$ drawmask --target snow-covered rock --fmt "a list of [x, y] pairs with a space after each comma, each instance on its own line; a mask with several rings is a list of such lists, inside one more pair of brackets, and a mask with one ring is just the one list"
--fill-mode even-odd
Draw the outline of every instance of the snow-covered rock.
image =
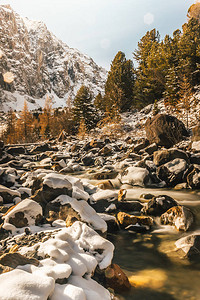
[[[101, 217], [97, 215], [96, 211], [84, 200], [79, 201], [66, 195], [60, 195], [47, 206], [47, 208], [49, 215], [53, 215], [52, 217], [55, 216], [55, 220], [60, 218], [61, 219], [65, 220], [70, 217], [70, 215], [76, 219], [81, 220], [81, 221], [86, 223], [90, 226], [95, 230], [98, 230], [104, 232], [107, 230], [107, 226], [105, 221], [101, 219]], [[55, 205], [57, 204], [61, 205], [60, 206], [59, 210], [57, 206], [56, 205], [55, 208], [56, 214], [55, 212], [51, 213], [54, 208], [54, 204]]]
[[3, 228], [7, 230], [15, 231], [17, 228], [28, 227], [34, 225], [36, 225], [39, 220], [41, 219], [42, 215], [42, 207], [36, 202], [30, 199], [25, 199], [19, 203], [3, 217], [4, 221]]
[[143, 187], [148, 183], [149, 179], [148, 174], [149, 176], [149, 171], [145, 168], [136, 167], [132, 166], [133, 167], [128, 167], [122, 174], [119, 178], [122, 183], [122, 184], [126, 184], [142, 186]]
[[111, 263], [114, 247], [112, 243], [103, 238], [85, 224], [76, 221], [71, 227], [52, 230], [50, 234], [46, 236], [46, 239], [38, 241], [31, 247], [22, 245], [18, 251], [25, 256], [31, 251], [40, 258], [38, 265], [28, 264], [19, 266], [15, 269], [5, 274], [0, 275], [0, 282], [1, 294], [0, 298], [3, 300], [19, 300], [23, 299], [28, 300], [43, 300], [47, 299], [56, 300], [60, 299], [83, 300], [103, 299], [107, 300], [111, 300], [111, 296], [108, 290], [107, 290], [91, 278], [97, 266], [101, 269], [107, 268]]
[[181, 231], [187, 231], [191, 226], [194, 220], [192, 212], [187, 208], [183, 206], [175, 206], [171, 208], [163, 214], [161, 215], [160, 220], [161, 218], [161, 223], [165, 225], [171, 225], [175, 226], [175, 228]]

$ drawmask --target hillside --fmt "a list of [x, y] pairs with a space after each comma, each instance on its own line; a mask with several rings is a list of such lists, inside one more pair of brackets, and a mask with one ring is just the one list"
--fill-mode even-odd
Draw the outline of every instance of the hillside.
[[[25, 99], [27, 100], [29, 109], [43, 107], [46, 93], [50, 94], [53, 99], [54, 107], [64, 106], [67, 99], [74, 96], [82, 84], [86, 85], [91, 89], [94, 94], [103, 91], [104, 84], [106, 79], [106, 70], [100, 67], [88, 56], [75, 49], [71, 48], [65, 44], [49, 31], [44, 23], [37, 21], [31, 21], [26, 18], [23, 18], [13, 11], [9, 5], [0, 5], [0, 37], [2, 44], [0, 59], [1, 59], [0, 72], [0, 110], [7, 111], [10, 107], [17, 110], [21, 110]], [[3, 75], [7, 72], [11, 72], [14, 76], [14, 81], [10, 84], [3, 82]]]

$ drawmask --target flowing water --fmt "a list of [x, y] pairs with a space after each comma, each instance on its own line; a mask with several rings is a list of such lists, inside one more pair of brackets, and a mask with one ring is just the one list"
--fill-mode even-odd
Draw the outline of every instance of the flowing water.
[[146, 234], [134, 233], [123, 231], [108, 236], [109, 240], [115, 245], [115, 252], [113, 262], [119, 264], [128, 276], [131, 283], [134, 286], [128, 294], [123, 295], [122, 299], [145, 300], [181, 300], [185, 299], [196, 300], [200, 300], [200, 260], [191, 262], [185, 257], [183, 251], [175, 251], [175, 241], [195, 230], [200, 230], [200, 192], [193, 193], [188, 191], [155, 190], [135, 188], [128, 190], [127, 196], [129, 200], [138, 198], [143, 193], [151, 193], [155, 195], [167, 194], [177, 200], [180, 204], [184, 205], [192, 210], [195, 216], [195, 224], [190, 232], [186, 233], [178, 232], [170, 226], [161, 226], [158, 224], [154, 230]]

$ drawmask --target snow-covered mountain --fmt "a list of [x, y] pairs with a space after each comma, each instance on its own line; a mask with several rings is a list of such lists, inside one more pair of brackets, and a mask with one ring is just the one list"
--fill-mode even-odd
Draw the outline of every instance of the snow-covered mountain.
[[[11, 107], [17, 110], [21, 109], [26, 98], [30, 109], [34, 109], [44, 105], [45, 97], [46, 94], [52, 95], [54, 103], [54, 107], [64, 106], [66, 101], [69, 96], [73, 97], [82, 84], [88, 86], [94, 94], [102, 92], [106, 78], [106, 70], [100, 67], [89, 57], [76, 49], [70, 48], [49, 31], [44, 23], [36, 21], [31, 21], [26, 18], [22, 18], [16, 13], [12, 9], [9, 5], [0, 5], [0, 104], [0, 110], [6, 111]], [[10, 84], [4, 82], [3, 76], [7, 72], [11, 72], [14, 76], [14, 81]]]

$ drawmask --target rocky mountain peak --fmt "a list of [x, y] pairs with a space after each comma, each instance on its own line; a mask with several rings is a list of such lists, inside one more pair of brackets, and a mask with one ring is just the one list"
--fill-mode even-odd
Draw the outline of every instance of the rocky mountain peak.
[[[103, 91], [106, 75], [106, 70], [100, 67], [88, 56], [83, 54], [76, 49], [71, 48], [61, 41], [53, 34], [49, 31], [44, 23], [39, 21], [32, 21], [26, 18], [23, 18], [13, 11], [10, 5], [0, 5], [0, 29], [1, 49], [0, 80], [0, 110], [6, 110], [10, 107], [18, 110], [22, 108], [25, 98], [28, 102], [29, 108], [32, 109], [43, 106], [46, 93], [53, 95], [54, 106], [60, 106], [65, 105], [65, 101], [69, 96], [73, 97], [82, 84], [87, 86], [96, 94]], [[14, 76], [14, 80], [12, 84], [5, 83], [2, 76], [7, 72], [11, 72]]]

